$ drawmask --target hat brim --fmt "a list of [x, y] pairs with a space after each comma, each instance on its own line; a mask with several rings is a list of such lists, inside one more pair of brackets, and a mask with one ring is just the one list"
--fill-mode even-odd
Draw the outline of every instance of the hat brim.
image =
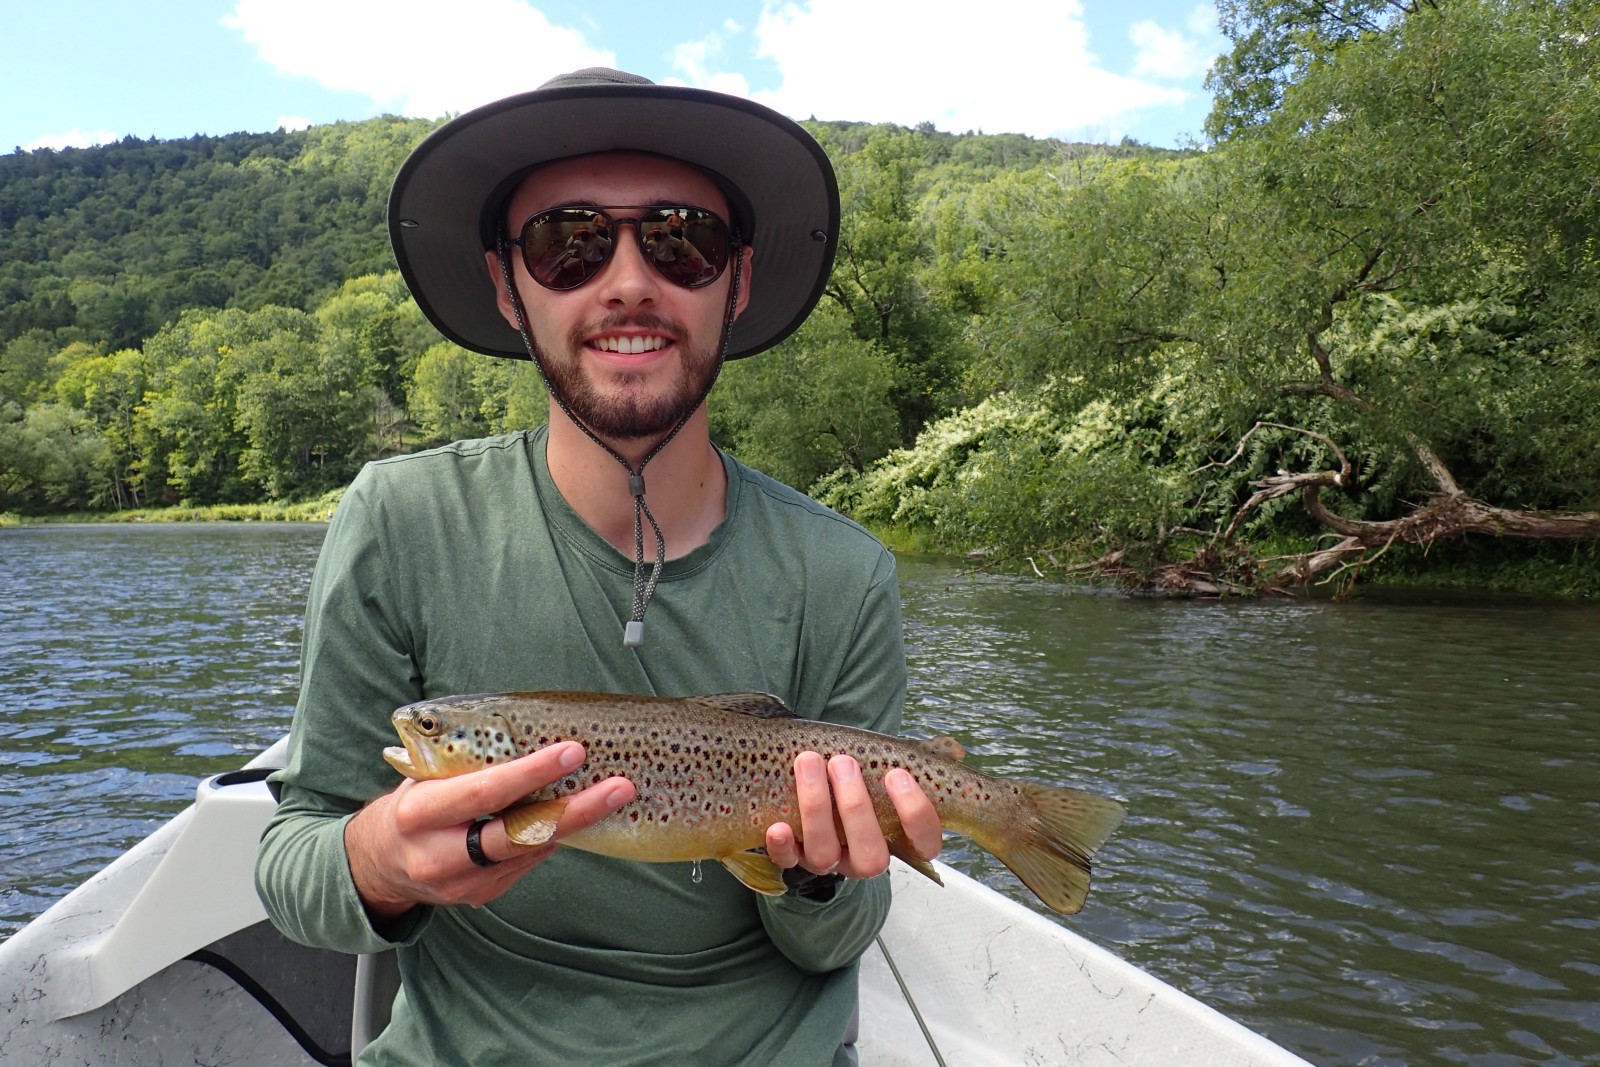
[[446, 338], [465, 348], [495, 356], [528, 358], [520, 337], [498, 311], [494, 282], [485, 266], [484, 212], [497, 210], [507, 180], [534, 167], [565, 158], [609, 151], [643, 152], [672, 158], [702, 169], [745, 202], [733, 206], [756, 253], [748, 305], [732, 327], [727, 358], [750, 356], [778, 343], [798, 328], [820, 297], [832, 264], [839, 221], [838, 191], [832, 168], [820, 145], [796, 123], [755, 102], [705, 90], [644, 84], [623, 84], [538, 90], [492, 103], [451, 120], [422, 141], [403, 164], [391, 190], [388, 209], [390, 238], [399, 267], [421, 310]]

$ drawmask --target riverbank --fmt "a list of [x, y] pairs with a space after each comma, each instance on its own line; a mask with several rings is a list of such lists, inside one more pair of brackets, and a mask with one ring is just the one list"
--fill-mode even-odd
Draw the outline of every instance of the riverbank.
[[[1447, 591], [1453, 593], [1548, 597], [1572, 600], [1600, 600], [1600, 542], [1469, 538], [1424, 545], [1396, 546], [1360, 571], [1357, 586]], [[1099, 547], [1076, 554], [1060, 548], [1030, 556], [993, 556], [973, 547], [943, 544], [924, 531], [905, 528], [881, 529], [867, 525], [895, 553], [965, 556], [975, 568], [1068, 581], [1090, 587], [1116, 587], [1116, 580], [1096, 573], [1093, 566], [1103, 553]], [[1286, 541], [1254, 546], [1259, 559], [1304, 551], [1306, 546]], [[1335, 593], [1332, 584], [1312, 587], [1309, 594], [1323, 599]]]
[[13, 513], [0, 513], [0, 527], [58, 524], [212, 522], [325, 522], [331, 518], [343, 493], [341, 488], [309, 501], [293, 502], [270, 502], [197, 506], [181, 505], [111, 511], [69, 512], [39, 516], [20, 516]]
[[[1551, 597], [1576, 600], [1600, 600], [1600, 544], [1589, 542], [1545, 542], [1476, 539], [1425, 546], [1398, 546], [1360, 574], [1362, 585]], [[45, 516], [23, 516], [0, 512], [0, 527], [70, 523], [268, 522], [325, 522], [331, 519], [344, 490], [336, 490], [310, 501], [128, 509], [114, 512], [76, 512]], [[966, 556], [975, 567], [1077, 581], [1087, 585], [1113, 584], [1096, 581], [1084, 565], [1091, 561], [1047, 556], [992, 560], [973, 547], [943, 544], [926, 531], [905, 527], [869, 528], [896, 554]]]

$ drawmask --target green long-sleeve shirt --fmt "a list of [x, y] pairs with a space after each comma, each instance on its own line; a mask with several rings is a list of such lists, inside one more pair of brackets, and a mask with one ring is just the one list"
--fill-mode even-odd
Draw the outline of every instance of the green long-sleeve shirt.
[[264, 836], [257, 869], [258, 888], [274, 924], [297, 941], [354, 953], [397, 948], [403, 985], [391, 1024], [361, 1058], [361, 1064], [446, 1065], [843, 1064], [839, 1040], [856, 1000], [856, 962], [884, 921], [889, 901], [887, 879], [845, 883], [832, 903], [757, 896], [709, 862], [696, 883], [689, 864], [633, 864], [564, 848], [486, 908], [419, 908], [388, 938], [372, 927], [354, 889], [343, 848], [343, 825], [360, 805], [399, 783], [380, 751], [397, 741], [388, 718], [398, 705], [446, 694], [500, 690], [569, 689], [668, 695], [760, 690], [777, 694], [799, 714], [893, 733], [899, 727], [905, 684], [900, 612], [892, 557], [860, 527], [727, 457], [727, 516], [706, 544], [665, 565], [639, 650], [621, 644], [632, 600], [632, 564], [571, 512], [550, 479], [541, 431], [455, 445], [369, 465], [345, 494], [312, 579], [302, 658], [302, 683], [277, 814]]

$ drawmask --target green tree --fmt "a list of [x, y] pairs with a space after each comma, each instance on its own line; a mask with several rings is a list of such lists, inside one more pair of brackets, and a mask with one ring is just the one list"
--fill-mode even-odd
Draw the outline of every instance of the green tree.
[[715, 436], [744, 461], [793, 486], [804, 489], [829, 473], [840, 468], [860, 472], [900, 442], [900, 421], [891, 396], [895, 383], [895, 366], [882, 343], [857, 336], [850, 320], [837, 306], [825, 306], [814, 313], [797, 334], [773, 350], [753, 359], [735, 361], [722, 371], [711, 406]]
[[469, 352], [449, 342], [441, 341], [426, 350], [417, 362], [408, 399], [408, 407], [424, 443], [433, 444], [483, 436], [491, 431], [489, 420], [484, 414], [484, 393], [475, 374], [476, 364], [488, 358]]
[[135, 476], [138, 459], [136, 416], [145, 394], [145, 362], [143, 353], [129, 348], [103, 356], [84, 344], [69, 346], [55, 359], [59, 369], [56, 381], [56, 393], [60, 402], [89, 416], [105, 441], [109, 504], [118, 509], [141, 504], [141, 488]]
[[890, 395], [899, 416], [901, 443], [909, 443], [924, 423], [956, 402], [965, 361], [959, 317], [929, 289], [922, 276], [930, 257], [930, 227], [923, 211], [920, 184], [932, 150], [925, 135], [894, 127], [873, 129], [858, 149], [849, 151], [834, 132], [825, 127], [817, 129], [834, 162], [839, 178], [842, 218], [837, 258], [824, 297], [844, 313], [851, 333], [887, 357], [895, 373]]
[[44, 330], [34, 329], [5, 343], [0, 353], [0, 403], [10, 402], [24, 408], [47, 395], [50, 383], [48, 364], [57, 351], [57, 345]]
[[310, 315], [292, 309], [269, 307], [252, 312], [237, 310], [186, 312], [177, 323], [158, 332], [145, 346], [146, 393], [133, 422], [139, 457], [135, 468], [148, 500], [180, 500], [194, 504], [247, 501], [254, 495], [241, 463], [251, 446], [247, 422], [239, 419], [239, 392], [253, 374], [264, 373], [261, 352], [251, 346], [283, 333], [288, 341], [315, 348], [318, 325]]
[[503, 359], [478, 356], [469, 364], [471, 381], [479, 399], [479, 413], [486, 422], [488, 433], [506, 434], [542, 425], [548, 421], [549, 411], [548, 393], [535, 365], [530, 361]]
[[366, 458], [373, 401], [370, 363], [358, 346], [345, 345], [337, 331], [328, 339], [308, 315], [299, 319], [276, 315], [272, 331], [229, 352], [227, 374], [238, 377], [236, 422], [248, 443], [238, 458], [241, 474], [275, 500], [314, 496], [346, 483]]
[[84, 413], [51, 401], [22, 411], [14, 402], [0, 403], [0, 510], [40, 511], [63, 508], [88, 508], [100, 504], [106, 487], [107, 448], [91, 421]]
[[[1233, 567], [1237, 537], [1334, 533], [1334, 542], [1281, 563], [1268, 582], [1299, 582], [1362, 565], [1388, 546], [1474, 532], [1534, 538], [1600, 536], [1600, 481], [1600, 376], [1597, 370], [1600, 216], [1590, 162], [1600, 150], [1595, 2], [1526, 6], [1466, 0], [1439, 8], [1385, 6], [1371, 25], [1292, 38], [1303, 60], [1271, 67], [1284, 74], [1263, 104], [1211, 153], [1176, 163], [1118, 162], [1082, 181], [1056, 168], [998, 178], [981, 192], [991, 207], [962, 216], [987, 257], [1005, 265], [972, 285], [989, 388], [1023, 390], [1063, 420], [1107, 399], [1145, 461], [1182, 474], [1189, 487], [1184, 525], [1210, 525], [1199, 570]], [[1010, 484], [984, 456], [996, 443], [986, 438], [967, 453], [968, 490], [1000, 496]], [[1173, 520], [1160, 495], [1107, 496], [1106, 510], [1149, 503], [1139, 536], [1170, 536]], [[1115, 527], [1063, 505], [1057, 530], [1067, 537]], [[1019, 458], [1053, 450], [1043, 426], [1025, 448], [1009, 429], [1003, 446]]]

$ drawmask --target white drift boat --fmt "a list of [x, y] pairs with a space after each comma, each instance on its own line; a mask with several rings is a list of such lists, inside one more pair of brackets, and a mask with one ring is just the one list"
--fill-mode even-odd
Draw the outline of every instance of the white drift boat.
[[[253, 888], [254, 850], [274, 804], [262, 778], [282, 760], [282, 741], [241, 771], [203, 781], [191, 806], [0, 945], [0, 1065], [148, 1066], [228, 1063], [264, 1067], [346, 1064], [386, 1020], [395, 971], [386, 957], [353, 957], [305, 948], [284, 940], [268, 923]], [[1306, 1067], [1305, 1061], [1031, 910], [942, 865], [943, 890], [896, 863], [893, 906], [881, 938], [864, 960], [857, 1051], [868, 1067], [1018, 1067], [1022, 1065], [1140, 1067]]]

